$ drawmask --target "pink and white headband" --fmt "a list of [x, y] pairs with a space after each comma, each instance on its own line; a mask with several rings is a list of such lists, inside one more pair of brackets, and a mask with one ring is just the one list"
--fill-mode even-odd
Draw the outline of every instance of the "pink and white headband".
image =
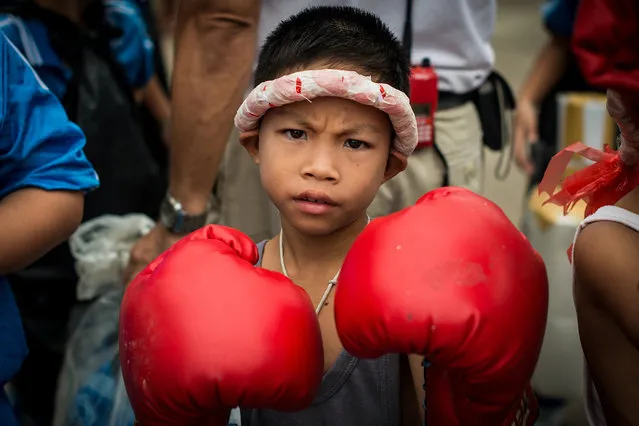
[[258, 129], [260, 119], [269, 109], [304, 100], [309, 102], [316, 97], [338, 97], [352, 100], [362, 104], [372, 106], [388, 114], [396, 134], [393, 144], [393, 150], [406, 156], [410, 155], [416, 147], [418, 139], [416, 120], [408, 98], [404, 93], [384, 83], [375, 83], [369, 78], [352, 71], [326, 69], [322, 70], [306, 70], [286, 75], [271, 81], [263, 82], [253, 89], [238, 110], [235, 117], [235, 126], [242, 132]]

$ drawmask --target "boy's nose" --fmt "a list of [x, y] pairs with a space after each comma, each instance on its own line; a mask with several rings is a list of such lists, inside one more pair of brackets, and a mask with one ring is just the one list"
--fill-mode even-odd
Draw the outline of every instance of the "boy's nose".
[[305, 178], [310, 178], [318, 180], [326, 180], [332, 182], [338, 181], [339, 176], [331, 150], [326, 147], [323, 147], [319, 149], [310, 150], [309, 154], [301, 170], [302, 174]]

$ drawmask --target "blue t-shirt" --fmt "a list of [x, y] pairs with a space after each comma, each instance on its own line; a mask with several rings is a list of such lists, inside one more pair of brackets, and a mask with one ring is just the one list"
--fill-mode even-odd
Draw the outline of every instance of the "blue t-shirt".
[[[55, 97], [42, 82], [16, 48], [0, 33], [0, 199], [13, 192], [29, 186], [49, 190], [87, 191], [96, 188], [99, 183], [97, 175], [82, 150], [86, 140], [79, 128], [69, 121], [63, 108]], [[4, 278], [0, 276], [0, 389], [18, 370], [27, 352], [24, 336], [18, 310], [9, 286]]]
[[558, 36], [571, 37], [579, 3], [580, 0], [548, 0], [542, 7], [542, 17], [547, 30]]
[[[143, 87], [147, 84], [154, 72], [154, 46], [148, 34], [145, 22], [137, 5], [131, 0], [104, 0], [106, 18], [110, 24], [121, 31], [121, 35], [111, 41], [111, 47], [114, 57], [122, 66], [132, 87], [137, 89]], [[72, 75], [71, 69], [61, 61], [51, 44], [46, 26], [38, 20], [26, 19], [11, 15], [0, 14], [0, 29], [24, 55], [43, 81], [58, 98], [62, 98], [66, 92], [66, 87]]]

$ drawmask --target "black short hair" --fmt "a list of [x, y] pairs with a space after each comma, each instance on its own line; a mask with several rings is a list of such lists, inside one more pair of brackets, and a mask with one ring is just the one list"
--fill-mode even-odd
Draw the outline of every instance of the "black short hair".
[[320, 6], [308, 8], [281, 22], [278, 26], [267, 38], [260, 53], [255, 75], [255, 85], [274, 79], [288, 73], [297, 71], [317, 62], [325, 63], [328, 67], [332, 66], [347, 67], [362, 74], [370, 75], [376, 82], [388, 84], [408, 94], [410, 65], [408, 56], [398, 40], [389, 29], [377, 16], [357, 8], [341, 6]]

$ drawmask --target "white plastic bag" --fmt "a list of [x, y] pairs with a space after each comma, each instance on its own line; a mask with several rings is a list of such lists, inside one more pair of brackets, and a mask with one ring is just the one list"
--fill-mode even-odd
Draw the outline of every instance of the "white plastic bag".
[[75, 266], [79, 279], [77, 287], [77, 298], [82, 301], [90, 300], [103, 294], [110, 289], [120, 287], [122, 283], [122, 274], [128, 263], [131, 248], [139, 238], [150, 231], [155, 223], [148, 217], [141, 214], [130, 214], [125, 216], [104, 215], [82, 224], [70, 238], [70, 246], [71, 252], [76, 262]]

